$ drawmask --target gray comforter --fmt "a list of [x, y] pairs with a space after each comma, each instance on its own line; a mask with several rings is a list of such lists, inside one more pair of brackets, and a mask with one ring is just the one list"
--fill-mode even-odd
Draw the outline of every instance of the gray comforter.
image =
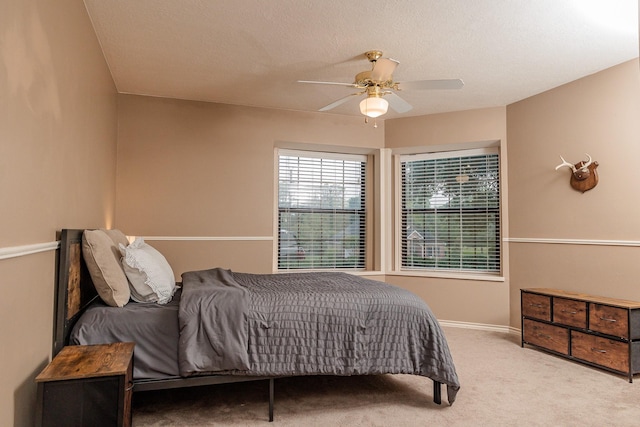
[[425, 376], [447, 385], [449, 403], [453, 403], [460, 385], [444, 334], [428, 306], [413, 293], [385, 283], [337, 272], [258, 275], [214, 269], [182, 274], [183, 288], [179, 311], [179, 373], [184, 376], [215, 373], [268, 376], [309, 375], [415, 374]]

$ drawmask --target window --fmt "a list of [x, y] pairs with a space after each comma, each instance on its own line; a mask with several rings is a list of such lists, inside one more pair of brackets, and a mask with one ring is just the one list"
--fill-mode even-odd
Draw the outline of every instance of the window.
[[321, 153], [285, 150], [280, 150], [278, 168], [278, 269], [365, 269], [365, 184], [366, 156], [329, 153]]
[[496, 273], [500, 271], [500, 213], [499, 158], [497, 148], [465, 151], [400, 156], [401, 174], [401, 268], [407, 270], [425, 270]]

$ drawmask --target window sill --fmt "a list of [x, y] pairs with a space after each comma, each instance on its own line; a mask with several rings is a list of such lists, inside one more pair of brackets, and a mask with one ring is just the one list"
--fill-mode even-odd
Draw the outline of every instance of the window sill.
[[376, 276], [383, 275], [387, 274], [381, 271], [365, 270], [334, 269], [287, 269], [283, 270], [274, 270], [273, 273], [276, 274], [306, 273], [329, 272], [341, 272], [357, 276]]
[[422, 277], [435, 278], [452, 279], [497, 282], [505, 282], [505, 277], [503, 276], [486, 274], [460, 273], [450, 272], [452, 273], [429, 271], [423, 271], [403, 270], [401, 271], [392, 271], [385, 274], [389, 276]]
[[465, 273], [449, 273], [429, 271], [413, 271], [409, 270], [384, 272], [377, 270], [351, 270], [329, 269], [291, 269], [287, 270], [276, 270], [272, 272], [276, 274], [305, 273], [322, 272], [341, 272], [357, 276], [388, 276], [411, 277], [439, 278], [448, 279], [468, 280], [494, 282], [505, 282], [505, 277], [497, 275]]

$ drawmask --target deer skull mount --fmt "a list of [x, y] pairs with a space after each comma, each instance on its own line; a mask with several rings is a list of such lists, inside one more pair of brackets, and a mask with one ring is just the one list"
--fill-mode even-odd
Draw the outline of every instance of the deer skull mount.
[[581, 161], [575, 164], [568, 163], [561, 155], [560, 157], [563, 163], [554, 168], [557, 170], [562, 167], [568, 167], [573, 171], [570, 180], [570, 184], [572, 188], [583, 193], [595, 187], [598, 183], [598, 176], [597, 172], [598, 162], [594, 162], [590, 156], [587, 153], [588, 161]]

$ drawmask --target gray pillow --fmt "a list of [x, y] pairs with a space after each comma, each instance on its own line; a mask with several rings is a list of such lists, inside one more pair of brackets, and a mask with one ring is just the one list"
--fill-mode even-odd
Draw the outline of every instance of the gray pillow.
[[[99, 229], [106, 233], [112, 240], [117, 248], [121, 244], [128, 246], [129, 242], [125, 234], [121, 231], [117, 229]], [[118, 260], [120, 256], [117, 250], [115, 254]]]

